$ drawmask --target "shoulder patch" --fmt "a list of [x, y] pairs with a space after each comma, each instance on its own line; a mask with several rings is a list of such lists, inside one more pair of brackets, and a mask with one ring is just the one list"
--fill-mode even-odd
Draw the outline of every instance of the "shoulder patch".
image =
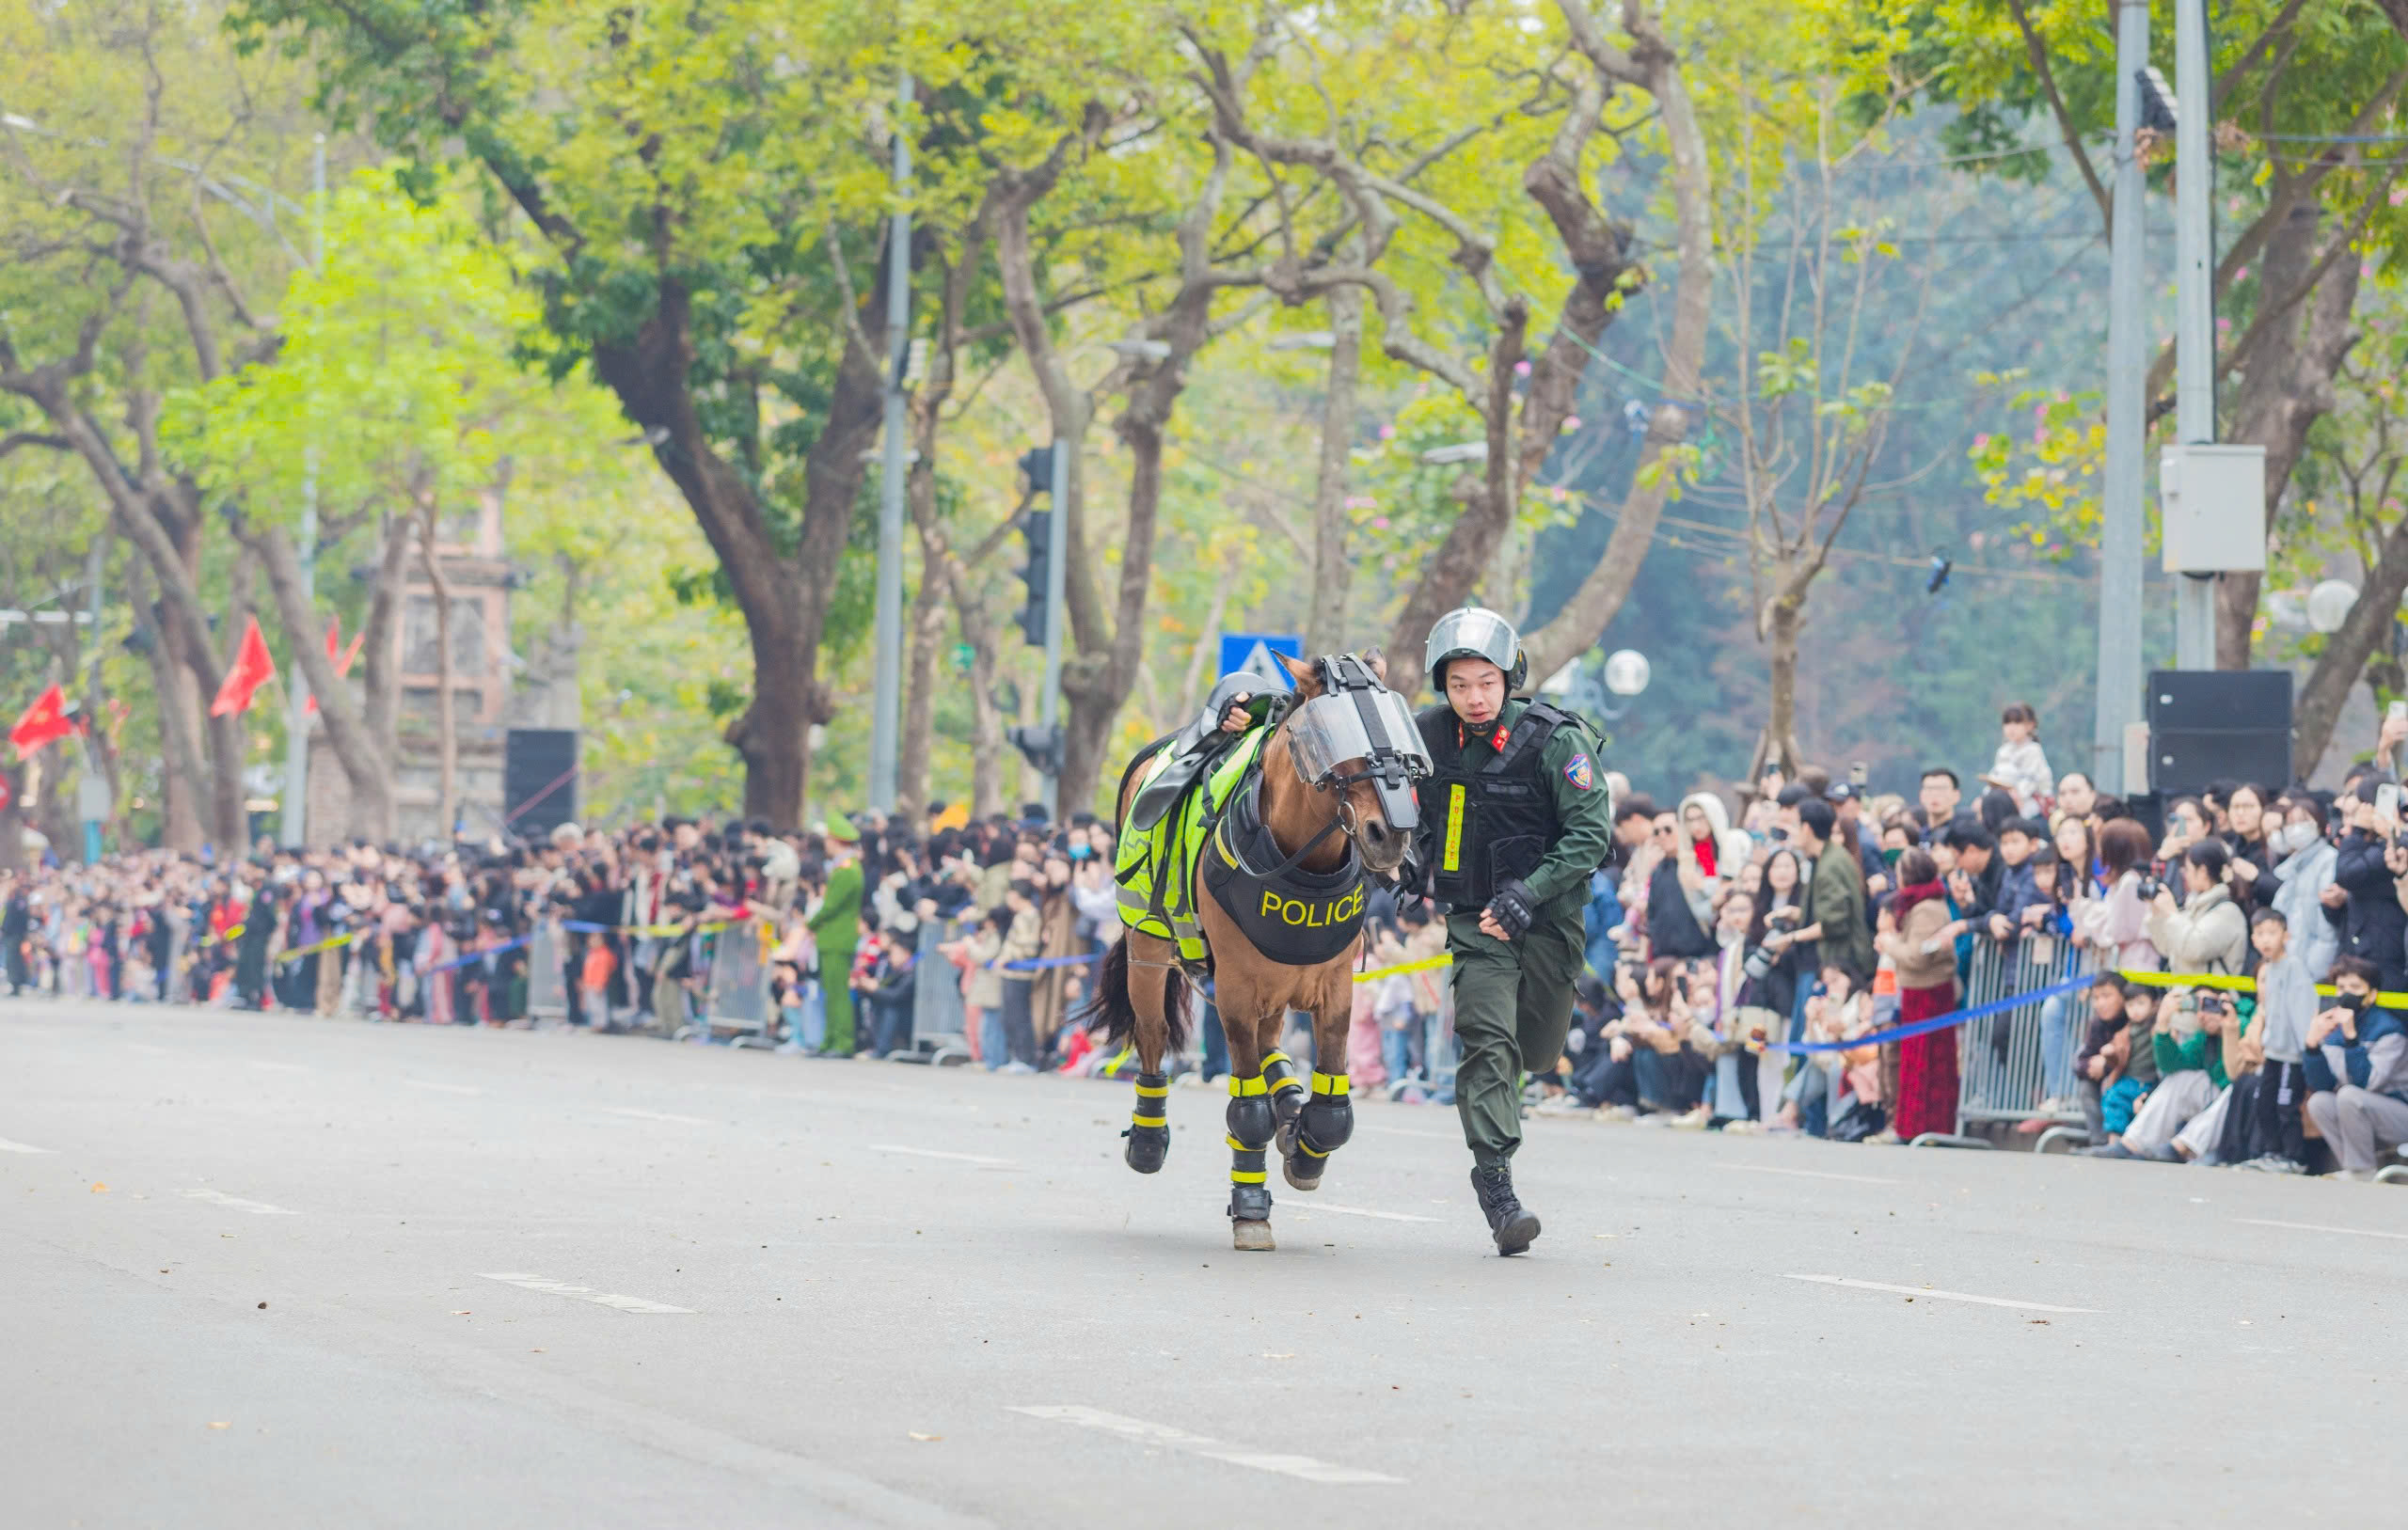
[[1585, 752], [1575, 754], [1563, 768], [1564, 777], [1576, 788], [1584, 792], [1592, 789], [1596, 779], [1589, 757]]

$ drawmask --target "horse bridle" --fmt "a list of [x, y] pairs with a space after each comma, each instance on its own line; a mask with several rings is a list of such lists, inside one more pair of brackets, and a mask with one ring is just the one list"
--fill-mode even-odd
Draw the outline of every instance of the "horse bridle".
[[1388, 724], [1375, 700], [1388, 689], [1357, 655], [1347, 654], [1321, 657], [1316, 666], [1323, 683], [1323, 694], [1300, 706], [1291, 706], [1281, 718], [1279, 727], [1287, 730], [1313, 703], [1336, 697], [1351, 701], [1368, 744], [1361, 771], [1341, 775], [1334, 768], [1309, 778], [1295, 753], [1295, 739], [1290, 738], [1290, 752], [1300, 780], [1315, 792], [1335, 791], [1339, 797], [1335, 816], [1272, 874], [1279, 875], [1298, 864], [1335, 830], [1342, 830], [1360, 851], [1361, 824], [1347, 789], [1365, 781], [1377, 782], [1387, 822], [1402, 832], [1411, 833], [1418, 819], [1418, 807], [1412, 796], [1412, 782], [1430, 768], [1417, 734], [1407, 742], [1390, 738]]

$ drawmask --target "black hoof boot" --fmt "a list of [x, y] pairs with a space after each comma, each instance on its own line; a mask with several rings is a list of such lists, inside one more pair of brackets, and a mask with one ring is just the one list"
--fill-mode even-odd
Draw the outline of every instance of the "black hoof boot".
[[1524, 1253], [1541, 1232], [1540, 1219], [1521, 1206], [1513, 1191], [1509, 1167], [1474, 1168], [1470, 1179], [1501, 1256]]
[[1160, 1171], [1165, 1162], [1170, 1141], [1169, 1128], [1165, 1126], [1133, 1126], [1124, 1130], [1124, 1159], [1134, 1172], [1150, 1175]]
[[1164, 1075], [1140, 1073], [1135, 1081], [1136, 1104], [1133, 1116], [1133, 1126], [1122, 1133], [1126, 1141], [1123, 1159], [1133, 1170], [1141, 1174], [1155, 1174], [1164, 1165], [1170, 1142], [1166, 1114], [1167, 1077]]
[[1239, 1251], [1272, 1252], [1275, 1246], [1269, 1221], [1272, 1200], [1267, 1187], [1259, 1183], [1233, 1185], [1228, 1213], [1232, 1226], [1233, 1247]]

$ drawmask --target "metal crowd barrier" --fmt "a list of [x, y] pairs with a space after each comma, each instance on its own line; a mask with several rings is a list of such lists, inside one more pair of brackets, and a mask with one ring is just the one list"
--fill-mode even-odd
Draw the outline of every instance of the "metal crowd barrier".
[[527, 1013], [531, 1019], [566, 1020], [568, 1013], [568, 997], [564, 980], [562, 933], [555, 918], [546, 917], [536, 923], [530, 941]]
[[750, 921], [719, 930], [714, 937], [701, 1016], [678, 1033], [678, 1039], [733, 1032], [733, 1046], [770, 1047], [769, 973], [764, 958], [763, 925]]
[[890, 1060], [945, 1065], [963, 1065], [972, 1060], [965, 1033], [966, 1014], [959, 973], [939, 949], [960, 934], [957, 921], [923, 920], [918, 928], [914, 954], [919, 977], [914, 986], [912, 1028], [909, 1049], [895, 1054]]
[[[2083, 994], [2078, 991], [2063, 996], [2064, 1058], [2054, 1076], [2045, 1076], [2042, 1040], [2044, 1002], [2039, 1000], [1958, 1027], [1960, 1088], [1956, 1133], [1965, 1137], [1969, 1127], [2040, 1120], [2059, 1125], [2082, 1125], [2072, 1062], [2088, 1015]], [[1972, 1008], [2083, 978], [2097, 969], [2096, 954], [2070, 941], [2028, 937], [2004, 943], [1976, 936], [1961, 1007]], [[2066, 1101], [2061, 1109], [2043, 1111], [2047, 1100]]]

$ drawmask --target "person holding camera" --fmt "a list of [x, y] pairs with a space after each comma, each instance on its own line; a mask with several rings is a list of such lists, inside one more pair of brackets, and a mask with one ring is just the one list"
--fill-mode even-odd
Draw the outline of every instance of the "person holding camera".
[[2378, 1151], [2408, 1142], [2408, 1035], [2397, 1012], [2379, 1006], [2375, 973], [2369, 962], [2346, 956], [2337, 961], [2332, 976], [2337, 992], [2334, 1005], [2318, 1014], [2305, 1035], [2308, 1116], [2335, 1153], [2341, 1179], [2372, 1180]]
[[2332, 882], [2319, 896], [2325, 917], [2338, 934], [2338, 954], [2371, 963], [2377, 970], [2380, 989], [2396, 990], [2408, 986], [2408, 912], [2402, 910], [2396, 888], [2397, 878], [2408, 874], [2408, 846], [2401, 845], [2398, 786], [2370, 775], [2336, 802], [2337, 809], [2346, 809], [2349, 830], [2338, 840]]

